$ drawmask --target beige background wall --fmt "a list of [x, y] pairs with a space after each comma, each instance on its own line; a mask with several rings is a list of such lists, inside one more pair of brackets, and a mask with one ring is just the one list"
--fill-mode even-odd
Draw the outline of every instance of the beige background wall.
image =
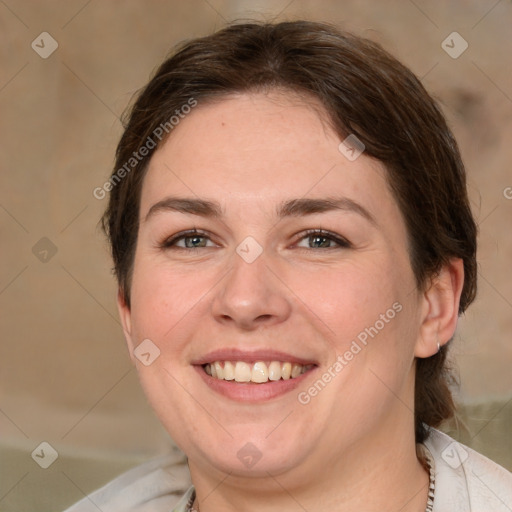
[[[420, 76], [428, 89], [439, 99], [459, 141], [468, 170], [470, 194], [480, 229], [480, 288], [477, 301], [461, 321], [454, 349], [462, 380], [459, 401], [475, 405], [465, 417], [470, 431], [453, 433], [512, 469], [512, 274], [510, 269], [512, 252], [512, 64], [512, 1], [504, 0], [289, 1], [192, 0], [188, 1], [65, 1], [7, 0], [0, 2], [0, 334], [0, 511], [59, 510], [131, 465], [167, 450], [171, 443], [147, 407], [125, 349], [114, 301], [115, 289], [105, 242], [96, 225], [106, 202], [93, 198], [92, 189], [103, 184], [112, 166], [115, 145], [121, 132], [119, 117], [134, 92], [142, 85], [176, 42], [209, 33], [235, 18], [324, 20], [379, 41]], [[59, 460], [45, 471], [35, 464], [29, 453], [44, 440], [59, 452]], [[451, 32], [458, 31], [470, 46], [459, 58], [453, 60], [440, 45]], [[46, 31], [59, 43], [56, 51], [44, 60], [30, 45]]]

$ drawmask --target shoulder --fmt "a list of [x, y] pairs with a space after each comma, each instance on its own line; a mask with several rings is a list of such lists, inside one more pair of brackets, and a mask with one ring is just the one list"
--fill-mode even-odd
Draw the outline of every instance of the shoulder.
[[512, 473], [481, 454], [462, 444], [457, 442], [447, 435], [433, 428], [429, 428], [429, 436], [424, 444], [433, 459], [435, 470], [435, 495], [433, 512], [510, 512], [512, 508]]
[[104, 512], [167, 512], [177, 505], [191, 484], [186, 458], [180, 453], [172, 453], [151, 460], [127, 471], [104, 486], [90, 494], [69, 508], [64, 512], [96, 512], [100, 510]]

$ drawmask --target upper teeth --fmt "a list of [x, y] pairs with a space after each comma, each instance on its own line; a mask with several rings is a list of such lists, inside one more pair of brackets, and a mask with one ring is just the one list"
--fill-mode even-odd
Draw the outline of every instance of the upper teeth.
[[204, 367], [207, 374], [215, 378], [223, 380], [234, 380], [237, 382], [245, 382], [264, 383], [269, 381], [276, 381], [282, 379], [288, 379], [297, 377], [306, 371], [310, 367], [302, 365], [288, 362], [273, 361], [269, 362], [260, 361], [253, 363], [249, 363], [241, 361], [232, 362], [230, 361], [216, 361], [213, 363], [208, 363]]

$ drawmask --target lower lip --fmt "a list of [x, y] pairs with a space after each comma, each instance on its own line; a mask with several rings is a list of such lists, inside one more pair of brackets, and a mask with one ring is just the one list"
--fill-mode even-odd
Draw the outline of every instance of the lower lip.
[[309, 370], [297, 377], [285, 380], [281, 379], [277, 381], [269, 381], [265, 383], [239, 383], [235, 381], [228, 381], [215, 378], [208, 375], [201, 366], [193, 366], [206, 384], [214, 391], [232, 400], [240, 402], [258, 402], [267, 401], [276, 398], [296, 389], [315, 369], [316, 367]]

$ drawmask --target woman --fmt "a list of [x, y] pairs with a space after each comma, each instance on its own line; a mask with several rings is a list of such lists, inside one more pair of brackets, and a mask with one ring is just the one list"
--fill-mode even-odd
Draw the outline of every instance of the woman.
[[116, 166], [109, 182], [110, 202], [104, 217], [119, 284], [119, 308], [127, 344], [149, 401], [168, 432], [187, 457], [193, 486], [178, 497], [170, 458], [140, 466], [69, 510], [79, 511], [93, 503], [102, 510], [249, 511], [308, 510], [435, 512], [511, 510], [512, 476], [504, 469], [435, 429], [455, 411], [444, 361], [460, 315], [474, 299], [476, 288], [476, 228], [468, 203], [464, 171], [457, 145], [437, 106], [414, 75], [376, 44], [315, 22], [235, 25], [184, 45], [163, 63], [131, 109], [118, 149]]

